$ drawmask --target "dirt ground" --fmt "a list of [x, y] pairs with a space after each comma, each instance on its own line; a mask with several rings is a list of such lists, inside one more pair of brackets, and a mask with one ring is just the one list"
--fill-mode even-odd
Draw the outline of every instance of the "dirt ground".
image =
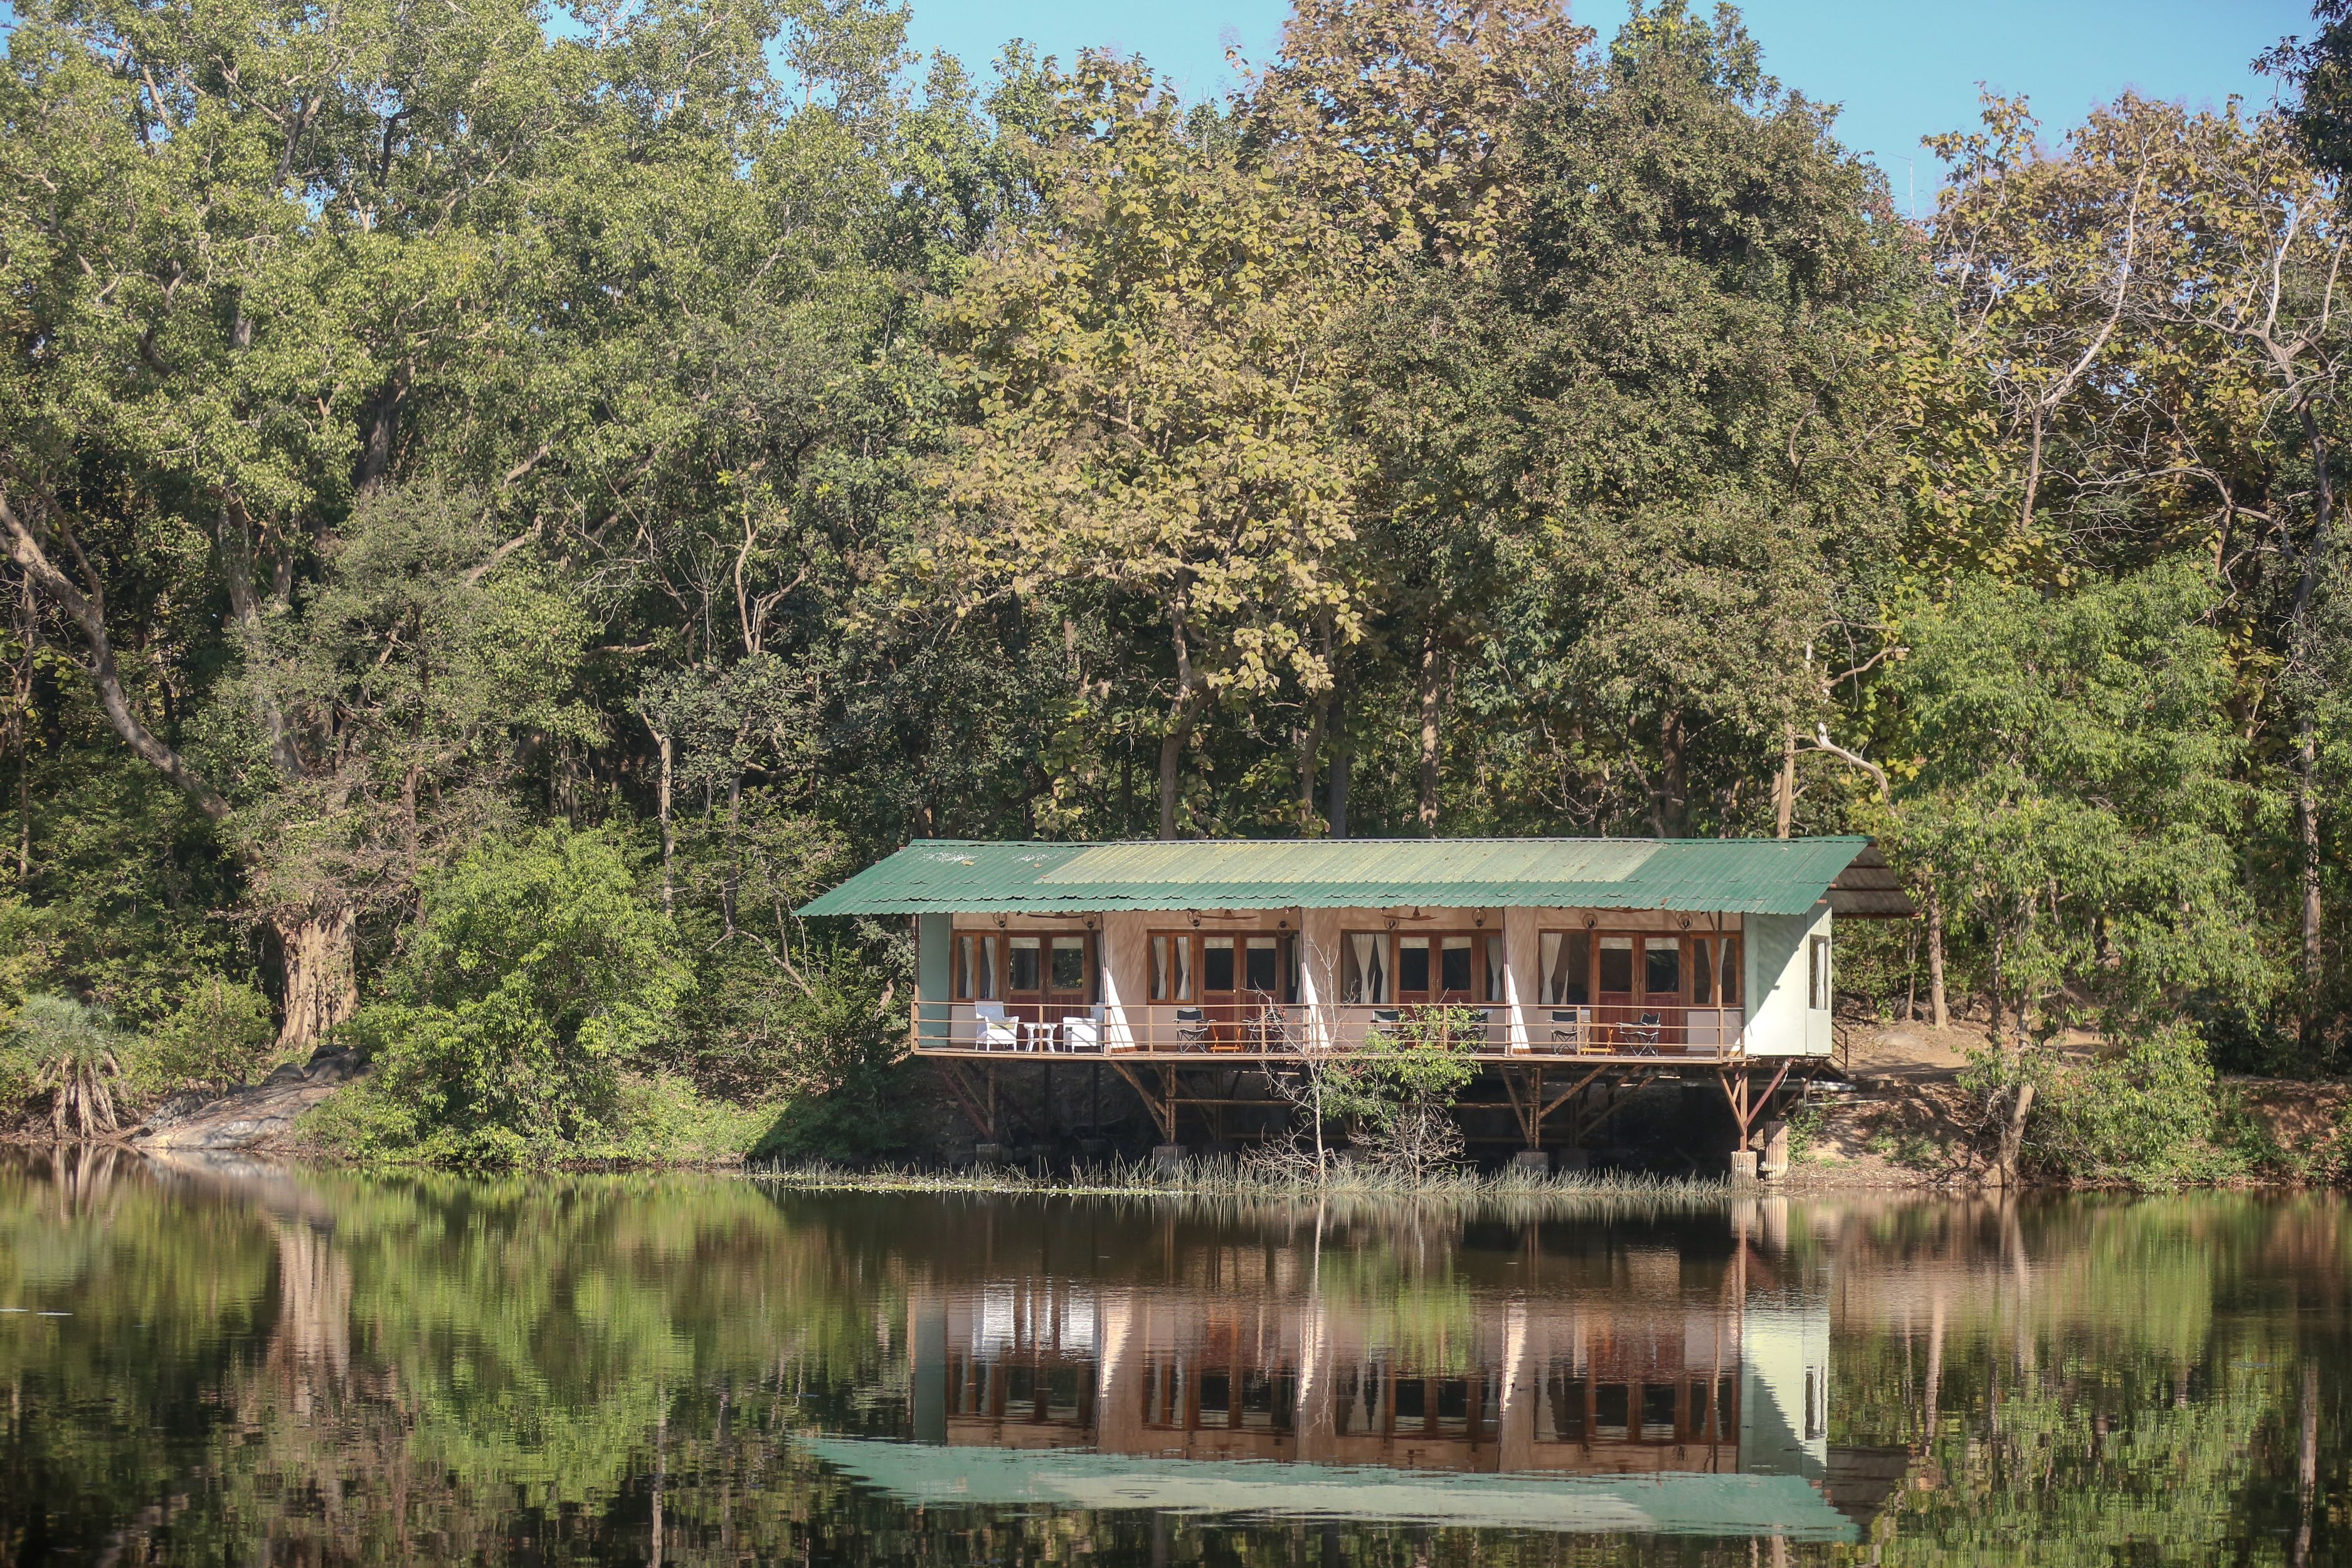
[[[1814, 1129], [1801, 1141], [1788, 1178], [1792, 1185], [1944, 1186], [1977, 1184], [1987, 1173], [1978, 1138], [1983, 1113], [1961, 1092], [1957, 1080], [1969, 1051], [1983, 1048], [1990, 1037], [1983, 1026], [1959, 1023], [1940, 1030], [1920, 1024], [1849, 1026], [1843, 1039], [1846, 1084], [1822, 1083], [1808, 1109]], [[2338, 1128], [2352, 1085], [2231, 1077], [2223, 1081], [2282, 1149], [2330, 1164], [2343, 1135]], [[2096, 1054], [2102, 1042], [2084, 1033], [2060, 1042], [2062, 1054], [2087, 1058]]]

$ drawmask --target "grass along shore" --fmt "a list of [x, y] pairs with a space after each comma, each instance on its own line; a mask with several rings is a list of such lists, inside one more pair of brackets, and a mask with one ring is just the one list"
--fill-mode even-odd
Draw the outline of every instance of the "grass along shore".
[[1552, 1174], [1513, 1169], [1487, 1173], [1464, 1167], [1415, 1179], [1373, 1167], [1338, 1163], [1321, 1179], [1259, 1167], [1231, 1156], [1188, 1160], [1177, 1166], [1116, 1161], [1056, 1177], [1003, 1166], [947, 1171], [893, 1168], [863, 1170], [821, 1162], [784, 1162], [746, 1167], [751, 1177], [788, 1189], [813, 1192], [1015, 1194], [1119, 1197], [1150, 1196], [1476, 1203], [1505, 1201], [1578, 1203], [1594, 1200], [1712, 1204], [1733, 1194], [1726, 1180], [1612, 1172]]

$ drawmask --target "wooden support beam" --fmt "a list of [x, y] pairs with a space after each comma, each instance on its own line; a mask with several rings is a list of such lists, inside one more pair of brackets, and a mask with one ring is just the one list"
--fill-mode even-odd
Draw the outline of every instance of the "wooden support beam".
[[1176, 1142], [1174, 1128], [1175, 1108], [1171, 1076], [1167, 1069], [1162, 1069], [1160, 1076], [1169, 1092], [1164, 1107], [1160, 1098], [1149, 1089], [1125, 1062], [1114, 1059], [1109, 1064], [1138, 1095], [1159, 1130], [1161, 1142]]
[[[1790, 1057], [1782, 1058], [1780, 1065], [1760, 1099], [1755, 1105], [1755, 1111], [1759, 1112], [1768, 1108], [1773, 1096], [1780, 1088], [1796, 1058]], [[1742, 1148], [1748, 1147], [1747, 1141], [1743, 1140]]]
[[1652, 1071], [1635, 1079], [1617, 1086], [1613, 1097], [1583, 1122], [1581, 1136], [1587, 1136], [1631, 1100], [1633, 1096], [1657, 1079], [1657, 1071]]
[[1587, 1073], [1569, 1089], [1562, 1091], [1543, 1106], [1538, 1113], [1538, 1123], [1573, 1099], [1607, 1071], [1607, 1068], [1595, 1068]]
[[1755, 1119], [1782, 1085], [1796, 1058], [1785, 1056], [1760, 1098], [1754, 1096], [1751, 1074], [1744, 1064], [1731, 1074], [1718, 1068], [1718, 1080], [1724, 1089], [1738, 1130], [1738, 1150], [1744, 1151], [1749, 1148]]
[[996, 1142], [992, 1097], [982, 1086], [972, 1081], [970, 1071], [963, 1063], [950, 1058], [940, 1058], [935, 1063], [939, 1075], [983, 1142]]
[[[1507, 1066], [1499, 1071], [1508, 1103], [1527, 1148], [1538, 1148], [1538, 1131], [1532, 1113], [1535, 1104], [1540, 1100], [1540, 1068], [1533, 1070], [1533, 1084], [1528, 1086], [1527, 1100], [1523, 1103], [1519, 1073]], [[1457, 1107], [1465, 1102], [1456, 1101]]]

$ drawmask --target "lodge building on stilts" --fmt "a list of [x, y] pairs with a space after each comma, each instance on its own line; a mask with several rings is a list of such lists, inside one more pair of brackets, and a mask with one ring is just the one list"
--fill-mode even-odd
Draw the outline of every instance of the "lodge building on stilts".
[[1750, 1151], [1775, 1100], [1832, 1056], [1835, 921], [1910, 915], [1911, 901], [1866, 837], [1775, 839], [1424, 839], [1223, 840], [1093, 843], [916, 841], [810, 903], [802, 915], [911, 916], [918, 958], [909, 1049], [934, 1063], [984, 1144], [1006, 1139], [1043, 1068], [1088, 1061], [1125, 1080], [1148, 1110], [1163, 1150], [1237, 1142], [1281, 1126], [1289, 1104], [1267, 1091], [1273, 1078], [1417, 1020], [1438, 1019], [1479, 1062], [1481, 1077], [1458, 1104], [1466, 1116], [1505, 1110], [1522, 1153], [1577, 1163], [1601, 1123], [1643, 1088], [1664, 1079], [1719, 1086], [1736, 1131], [1735, 1154]]

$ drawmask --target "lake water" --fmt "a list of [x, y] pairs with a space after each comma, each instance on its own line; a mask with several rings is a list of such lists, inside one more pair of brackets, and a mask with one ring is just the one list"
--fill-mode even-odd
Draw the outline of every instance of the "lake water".
[[2319, 1563], [2352, 1561], [2347, 1209], [2331, 1195], [1937, 1202], [1761, 1199], [1692, 1208], [1545, 1213], [794, 1194], [747, 1180], [667, 1178], [475, 1181], [173, 1163], [92, 1150], [0, 1163], [0, 1563]]

